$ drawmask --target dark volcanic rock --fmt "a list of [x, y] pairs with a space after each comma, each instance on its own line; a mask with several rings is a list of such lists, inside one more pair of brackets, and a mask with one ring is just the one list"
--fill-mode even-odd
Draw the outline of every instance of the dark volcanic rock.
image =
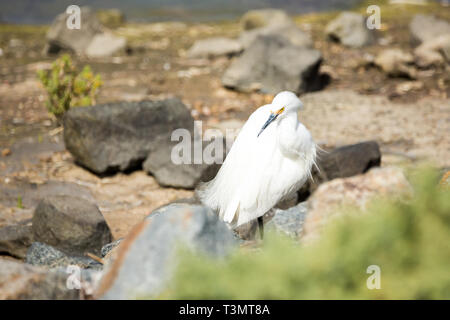
[[96, 205], [80, 198], [68, 196], [49, 196], [40, 202], [35, 211], [32, 221], [32, 228], [34, 240], [51, 245], [69, 254], [79, 255], [83, 255], [88, 252], [99, 255], [102, 246], [112, 241], [112, 236], [109, 228], [103, 216]]
[[369, 141], [367, 142], [363, 142], [356, 144], [344, 146], [335, 149], [319, 160], [319, 165], [328, 180], [339, 178], [348, 177], [367, 172], [370, 168], [381, 165], [381, 153], [377, 142], [373, 141]]
[[[171, 157], [173, 148], [176, 144], [171, 142], [167, 144], [161, 144], [158, 148], [153, 150], [143, 164], [143, 169], [147, 172], [152, 174], [161, 186], [191, 189], [195, 188], [200, 182], [205, 182], [214, 178], [220, 168], [221, 163], [206, 164], [203, 158], [200, 164], [191, 163], [185, 164], [175, 164]], [[204, 141], [196, 140], [201, 146], [202, 153], [211, 141]], [[225, 144], [223, 139], [219, 139], [222, 144], [222, 159], [224, 159], [226, 155]], [[191, 154], [194, 155], [194, 141], [191, 144]]]
[[0, 254], [5, 253], [12, 256], [19, 258], [25, 258], [28, 247], [32, 244], [32, 234], [30, 225], [12, 225], [0, 228]]
[[322, 57], [320, 51], [306, 47], [293, 45], [289, 40], [272, 35], [266, 36], [258, 36], [244, 53], [234, 61], [226, 71], [222, 79], [223, 86], [246, 92], [251, 91], [258, 90], [265, 93], [271, 93], [275, 94], [283, 90], [287, 90], [300, 93], [317, 89], [321, 86], [321, 82], [318, 72]]
[[320, 183], [337, 178], [349, 177], [367, 172], [370, 168], [379, 166], [381, 162], [381, 153], [377, 142], [373, 141], [369, 141], [337, 148], [327, 153], [320, 154], [318, 158], [318, 165], [320, 171], [313, 167], [313, 181], [310, 181], [303, 186], [299, 192], [299, 200], [303, 201], [318, 187]]
[[[156, 180], [163, 186], [179, 187], [192, 189], [201, 181], [206, 181], [214, 177], [220, 166], [216, 164], [207, 164], [200, 159], [200, 164], [195, 164], [193, 157], [185, 164], [176, 164], [171, 157], [174, 147], [181, 143], [186, 143], [193, 148], [194, 144], [194, 137], [198, 136], [194, 130], [194, 120], [185, 105], [178, 98], [159, 101], [126, 102], [71, 109], [64, 117], [64, 138], [66, 146], [78, 163], [98, 174], [112, 173], [118, 171], [126, 171], [138, 168], [142, 165], [145, 171], [155, 176]], [[172, 134], [177, 129], [183, 129], [187, 136], [182, 135], [182, 141], [172, 141]], [[209, 141], [205, 141], [202, 146], [207, 146]]]
[[99, 174], [108, 172], [123, 171], [135, 167], [145, 160], [150, 152], [169, 144], [172, 131], [179, 128], [184, 128], [192, 132], [194, 123], [189, 111], [182, 102], [177, 99], [168, 99], [161, 101], [124, 102], [80, 108], [74, 108], [68, 111], [64, 118], [64, 140], [67, 148], [72, 154], [78, 163]]
[[97, 295], [105, 299], [130, 299], [143, 296], [148, 297], [156, 295], [162, 291], [170, 278], [175, 267], [178, 249], [180, 245], [218, 257], [222, 257], [229, 253], [236, 243], [232, 232], [212, 211], [205, 207], [197, 205], [179, 204], [172, 204], [156, 210], [139, 225], [135, 227], [119, 246], [118, 256], [111, 265], [107, 266], [100, 284], [99, 290]]
[[98, 262], [88, 257], [78, 256], [70, 256], [64, 253], [49, 245], [42, 243], [38, 242], [34, 242], [30, 247], [27, 252], [26, 259], [26, 263], [31, 265], [42, 266], [50, 268], [63, 267], [70, 265], [75, 265], [81, 268], [85, 269], [90, 268], [101, 269], [102, 265]]
[[13, 261], [6, 260], [0, 258], [0, 300], [31, 299], [50, 300], [61, 299], [80, 299], [80, 291], [67, 288], [66, 283], [68, 275], [64, 272], [60, 271], [49, 271], [45, 269]]

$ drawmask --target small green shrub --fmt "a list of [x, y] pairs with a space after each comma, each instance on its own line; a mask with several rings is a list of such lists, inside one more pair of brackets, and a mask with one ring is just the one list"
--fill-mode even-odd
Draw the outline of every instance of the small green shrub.
[[[216, 260], [183, 251], [172, 285], [160, 298], [179, 299], [423, 299], [450, 299], [450, 191], [437, 187], [437, 176], [433, 170], [414, 175], [415, 194], [410, 200], [396, 201], [378, 200], [368, 207], [368, 213], [349, 212], [326, 227], [321, 239], [310, 245], [302, 246], [282, 236], [268, 233], [261, 252], [250, 253], [239, 250], [226, 260]], [[369, 265], [378, 265], [381, 270], [381, 289], [368, 289], [366, 283], [371, 274], [366, 273]]]
[[75, 67], [69, 55], [66, 54], [54, 61], [50, 70], [39, 70], [38, 75], [40, 80], [48, 94], [48, 98], [46, 104], [48, 111], [60, 120], [64, 113], [72, 107], [92, 105], [95, 104], [95, 98], [102, 83], [101, 79], [99, 75], [94, 75], [89, 66], [86, 65], [79, 73]]

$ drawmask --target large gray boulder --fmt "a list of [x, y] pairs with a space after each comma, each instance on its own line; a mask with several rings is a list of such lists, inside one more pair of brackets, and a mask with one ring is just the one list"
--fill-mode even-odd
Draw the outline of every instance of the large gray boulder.
[[58, 15], [53, 22], [48, 31], [46, 37], [47, 40], [46, 53], [57, 53], [62, 50], [68, 50], [80, 55], [88, 55], [94, 57], [101, 57], [110, 55], [123, 50], [126, 46], [126, 42], [125, 38], [116, 36], [108, 32], [102, 25], [98, 19], [94, 10], [87, 7], [82, 7], [80, 14], [80, 29], [71, 29], [67, 27], [67, 22], [69, 15], [65, 12]]
[[200, 205], [178, 204], [170, 204], [155, 211], [139, 225], [134, 228], [127, 237], [119, 245], [116, 259], [110, 264], [105, 266], [105, 270], [98, 289], [97, 296], [104, 299], [130, 299], [155, 297], [164, 290], [177, 264], [177, 255], [179, 248], [184, 247], [217, 257], [225, 257], [236, 244], [232, 231], [209, 209]]
[[152, 150], [160, 149], [163, 145], [169, 146], [172, 131], [179, 128], [183, 128], [193, 133], [194, 121], [189, 111], [181, 101], [176, 98], [158, 101], [124, 102], [106, 104], [80, 108], [73, 108], [64, 115], [64, 139], [66, 147], [73, 155], [76, 162], [98, 174], [107, 173], [132, 169], [144, 161]]
[[[123, 102], [80, 108], [74, 108], [68, 111], [64, 117], [64, 138], [66, 147], [73, 155], [77, 163], [98, 174], [107, 174], [119, 171], [128, 171], [138, 168], [142, 165], [145, 171], [154, 176], [160, 185], [191, 189], [195, 187], [200, 181], [206, 181], [212, 178], [220, 167], [216, 164], [208, 164], [200, 159], [201, 164], [195, 164], [193, 151], [190, 161], [180, 164], [172, 159], [172, 151], [180, 142], [194, 147], [194, 139], [200, 140], [199, 136], [194, 129], [194, 120], [185, 105], [179, 99], [168, 99], [159, 101]], [[181, 141], [172, 141], [172, 133], [177, 129], [184, 129], [186, 134]], [[206, 146], [206, 142], [201, 142]]]
[[80, 298], [80, 290], [68, 289], [66, 285], [68, 274], [60, 270], [56, 271], [49, 271], [45, 269], [18, 262], [0, 258], [0, 300], [34, 299], [39, 300], [52, 300], [59, 299], [63, 300]]
[[439, 36], [443, 35], [450, 34], [450, 23], [446, 21], [427, 15], [418, 14], [413, 17], [410, 23], [409, 28], [411, 37], [411, 41], [412, 45], [417, 46], [423, 43], [431, 40]]
[[312, 90], [318, 86], [319, 77], [318, 71], [322, 58], [321, 53], [317, 50], [295, 45], [283, 38], [275, 36], [259, 36], [241, 56], [234, 61], [226, 71], [222, 78], [223, 86], [246, 92], [258, 90], [262, 92], [275, 94], [280, 91], [287, 90], [299, 93]]
[[373, 43], [373, 31], [369, 30], [366, 25], [366, 21], [364, 16], [360, 14], [351, 12], [343, 12], [335, 19], [330, 22], [326, 27], [325, 31], [328, 37], [333, 40], [337, 41], [346, 46], [354, 48], [359, 48]]
[[100, 255], [102, 246], [111, 242], [112, 238], [111, 232], [103, 216], [96, 205], [74, 196], [49, 196], [41, 201], [37, 207], [33, 216], [32, 223], [32, 229], [34, 241], [42, 242], [53, 246], [69, 254], [84, 256], [86, 252]]

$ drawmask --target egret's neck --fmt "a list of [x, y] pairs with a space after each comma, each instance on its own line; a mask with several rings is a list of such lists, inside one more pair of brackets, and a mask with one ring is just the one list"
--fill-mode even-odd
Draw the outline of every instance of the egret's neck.
[[292, 110], [288, 113], [281, 119], [280, 120], [278, 124], [278, 135], [283, 134], [281, 135], [295, 132], [296, 129], [298, 124], [298, 116], [297, 111]]
[[311, 137], [309, 133], [304, 126], [299, 123], [298, 118], [297, 112], [292, 111], [287, 114], [279, 121], [277, 130], [277, 134], [278, 144], [282, 152], [287, 155], [295, 157], [308, 151], [304, 149], [307, 149], [310, 145], [310, 141]]

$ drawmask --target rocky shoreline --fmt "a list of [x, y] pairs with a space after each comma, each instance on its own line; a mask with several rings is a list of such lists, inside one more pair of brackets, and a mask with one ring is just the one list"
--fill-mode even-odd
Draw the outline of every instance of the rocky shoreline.
[[[398, 45], [383, 31], [370, 31], [364, 26], [366, 17], [358, 12], [345, 12], [326, 19], [326, 23], [308, 23], [307, 17], [293, 18], [279, 10], [258, 10], [249, 12], [237, 23], [226, 25], [226, 32], [204, 25], [189, 27], [175, 24], [125, 25], [110, 30], [101, 24], [89, 8], [84, 8], [83, 22], [90, 31], [77, 35], [63, 28], [64, 14], [57, 16], [38, 46], [45, 45], [44, 51], [37, 53], [39, 62], [21, 64], [28, 42], [9, 37], [1, 56], [0, 113], [2, 123], [0, 169], [0, 299], [120, 299], [157, 298], [164, 293], [177, 267], [180, 245], [200, 254], [225, 260], [235, 250], [260, 249], [255, 221], [233, 231], [195, 197], [196, 187], [215, 176], [221, 163], [173, 163], [172, 154], [177, 142], [170, 138], [174, 130], [182, 128], [192, 139], [192, 149], [198, 141], [202, 155], [214, 139], [206, 133], [211, 129], [220, 136], [221, 151], [215, 151], [215, 156], [227, 155], [226, 129], [239, 130], [247, 117], [256, 107], [266, 103], [280, 90], [291, 90], [299, 94], [305, 105], [299, 116], [322, 150], [311, 180], [265, 215], [264, 222], [270, 232], [287, 235], [303, 246], [321, 238], [327, 224], [340, 215], [339, 207], [350, 206], [364, 211], [370, 200], [379, 197], [407, 198], [413, 192], [406, 171], [424, 161], [432, 161], [442, 172], [446, 184], [450, 164], [449, 113], [450, 23], [432, 15], [414, 14], [402, 28], [408, 31], [407, 45]], [[70, 51], [78, 62], [90, 62], [105, 75], [105, 86], [96, 105], [73, 108], [65, 113], [60, 125], [43, 108], [44, 92], [34, 78], [36, 70], [46, 69], [53, 53]], [[16, 61], [18, 65], [3, 65], [4, 61]], [[199, 130], [196, 120], [205, 125]], [[394, 102], [399, 97], [407, 102]], [[181, 43], [174, 44], [175, 35]]]

